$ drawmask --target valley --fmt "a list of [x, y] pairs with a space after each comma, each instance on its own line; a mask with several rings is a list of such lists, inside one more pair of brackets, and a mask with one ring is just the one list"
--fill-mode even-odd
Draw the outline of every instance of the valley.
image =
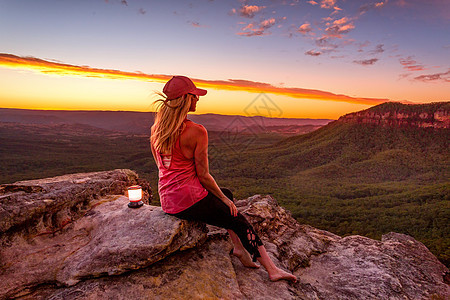
[[[209, 150], [211, 172], [221, 186], [231, 188], [238, 199], [258, 194], [270, 194], [300, 222], [341, 235], [352, 235], [356, 234], [379, 239], [381, 235], [392, 231], [408, 234], [421, 241], [448, 267], [450, 260], [450, 231], [448, 226], [450, 217], [450, 154], [449, 149], [450, 129], [441, 123], [448, 121], [449, 103], [441, 103], [417, 109], [417, 115], [406, 114], [405, 120], [416, 120], [423, 110], [427, 110], [427, 122], [431, 124], [430, 114], [438, 111], [440, 118], [436, 120], [436, 126], [419, 126], [415, 123], [391, 124], [376, 124], [362, 121], [365, 114], [373, 117], [379, 110], [385, 115], [387, 110], [397, 114], [403, 109], [411, 110], [409, 106], [374, 107], [365, 112], [358, 112], [358, 118], [346, 116], [325, 126], [314, 124], [285, 124], [271, 125], [283, 130], [255, 130], [255, 127], [229, 126], [230, 130], [209, 130], [210, 145]], [[48, 123], [44, 124], [1, 122], [0, 127], [0, 184], [20, 180], [47, 177], [70, 173], [108, 170], [118, 168], [131, 168], [151, 182], [157, 204], [157, 170], [150, 153], [147, 135], [101, 128], [85, 124]], [[319, 129], [301, 135], [287, 134], [293, 126], [319, 126]], [[239, 124], [239, 119], [230, 118]], [[221, 128], [228, 128], [224, 122]]]

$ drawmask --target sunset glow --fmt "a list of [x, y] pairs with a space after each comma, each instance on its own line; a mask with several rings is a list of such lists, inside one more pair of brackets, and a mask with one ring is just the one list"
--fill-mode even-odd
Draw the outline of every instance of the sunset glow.
[[[100, 69], [84, 66], [77, 66], [46, 61], [41, 59], [26, 57], [20, 57], [8, 54], [0, 54], [0, 67], [15, 68], [35, 71], [46, 74], [61, 76], [78, 76], [109, 79], [136, 80], [140, 80], [158, 82], [166, 82], [172, 76], [128, 72], [117, 70], [112, 70]], [[356, 98], [343, 95], [338, 95], [328, 92], [297, 88], [288, 88], [276, 87], [267, 83], [254, 82], [243, 80], [230, 80], [226, 81], [218, 80], [206, 80], [191, 78], [199, 87], [223, 90], [252, 92], [257, 93], [269, 93], [296, 98], [315, 99], [320, 100], [339, 101], [360, 104], [365, 104], [376, 105], [388, 101], [388, 99]]]
[[147, 4], [128, 1], [103, 1], [77, 4], [48, 0], [40, 2], [0, 0], [0, 25], [8, 30], [0, 33], [3, 44], [0, 50], [0, 107], [44, 109], [89, 110], [119, 110], [150, 111], [155, 91], [161, 91], [164, 83], [173, 75], [188, 75], [200, 87], [208, 89], [209, 93], [198, 107], [198, 113], [243, 114], [245, 106], [261, 93], [267, 94], [283, 111], [283, 117], [337, 118], [341, 115], [388, 101], [398, 101], [406, 103], [423, 103], [450, 100], [450, 67], [448, 63], [450, 52], [448, 4], [444, 1], [400, 1], [356, 2], [334, 1], [331, 7], [327, 1], [288, 1], [282, 4], [269, 1], [245, 4], [238, 1], [194, 1], [189, 5], [183, 1]]

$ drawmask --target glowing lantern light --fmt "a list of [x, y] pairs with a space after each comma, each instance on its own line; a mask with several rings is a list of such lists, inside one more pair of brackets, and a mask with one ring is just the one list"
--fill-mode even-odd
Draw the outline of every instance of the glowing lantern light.
[[142, 206], [143, 204], [142, 200], [141, 202], [142, 196], [142, 190], [141, 186], [137, 185], [133, 185], [135, 186], [130, 186], [128, 189], [128, 197], [130, 201], [128, 205], [128, 207], [133, 208], [138, 208]]

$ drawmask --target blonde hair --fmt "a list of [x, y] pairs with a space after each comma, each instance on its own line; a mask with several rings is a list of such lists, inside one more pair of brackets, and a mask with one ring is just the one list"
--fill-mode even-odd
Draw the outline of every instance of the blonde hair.
[[192, 99], [195, 95], [187, 94], [175, 99], [169, 100], [168, 101], [165, 95], [161, 93], [156, 93], [164, 99], [157, 100], [153, 103], [157, 105], [157, 113], [154, 125], [154, 130], [150, 140], [155, 150], [161, 153], [166, 154], [171, 153], [174, 144], [178, 138], [181, 132], [184, 128], [184, 121], [190, 108]]

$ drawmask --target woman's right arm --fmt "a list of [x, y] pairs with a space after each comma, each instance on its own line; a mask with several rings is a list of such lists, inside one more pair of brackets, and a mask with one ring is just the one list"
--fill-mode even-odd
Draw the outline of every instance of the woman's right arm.
[[227, 198], [219, 187], [214, 179], [209, 172], [208, 153], [208, 138], [206, 129], [202, 126], [195, 126], [195, 137], [196, 143], [194, 151], [194, 156], [196, 168], [197, 175], [199, 178], [200, 182], [206, 189], [224, 202], [230, 209], [230, 211], [233, 216], [237, 216], [237, 209], [232, 200]]

